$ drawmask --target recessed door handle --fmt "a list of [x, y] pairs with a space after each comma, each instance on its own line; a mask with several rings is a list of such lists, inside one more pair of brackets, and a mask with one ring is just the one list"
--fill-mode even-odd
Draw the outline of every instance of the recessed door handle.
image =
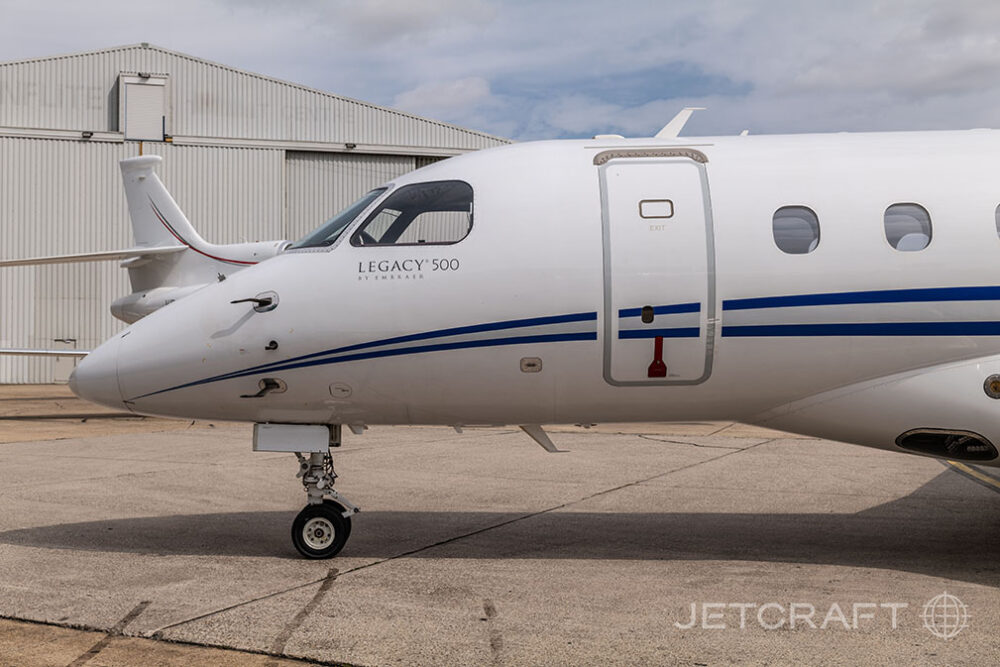
[[253, 297], [238, 299], [230, 301], [231, 304], [248, 303], [253, 303], [255, 312], [268, 312], [274, 310], [277, 306], [279, 301], [277, 293], [270, 291], [257, 294]]
[[281, 392], [285, 390], [284, 383], [279, 380], [272, 378], [265, 378], [260, 381], [260, 390], [255, 394], [247, 394], [239, 396], [242, 398], [261, 398], [272, 392]]

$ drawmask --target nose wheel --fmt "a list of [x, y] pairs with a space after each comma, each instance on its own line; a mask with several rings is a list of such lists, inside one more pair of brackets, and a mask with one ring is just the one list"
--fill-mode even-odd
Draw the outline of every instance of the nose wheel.
[[344, 547], [351, 533], [351, 516], [360, 510], [332, 488], [336, 477], [329, 452], [313, 452], [307, 455], [297, 453], [300, 465], [299, 474], [308, 496], [308, 504], [297, 516], [292, 525], [291, 535], [293, 544], [300, 554], [309, 559], [326, 559], [337, 555]]
[[350, 535], [351, 529], [350, 512], [337, 502], [325, 498], [322, 504], [306, 506], [297, 516], [292, 525], [292, 540], [295, 547], [304, 557], [312, 559], [322, 559], [331, 558], [341, 551]]

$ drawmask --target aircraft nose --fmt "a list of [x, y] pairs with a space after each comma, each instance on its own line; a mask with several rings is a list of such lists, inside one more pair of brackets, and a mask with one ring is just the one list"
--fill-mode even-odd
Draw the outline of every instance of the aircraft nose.
[[79, 362], [69, 379], [69, 387], [74, 394], [86, 400], [109, 407], [120, 408], [124, 405], [118, 381], [118, 351], [120, 336], [116, 336], [90, 353]]

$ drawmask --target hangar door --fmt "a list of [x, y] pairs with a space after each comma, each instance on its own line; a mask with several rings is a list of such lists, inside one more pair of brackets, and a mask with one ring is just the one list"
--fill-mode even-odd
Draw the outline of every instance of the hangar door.
[[358, 199], [366, 192], [416, 168], [415, 158], [410, 156], [399, 156], [290, 151], [286, 153], [286, 214], [283, 238], [296, 240], [318, 227], [325, 221]]
[[604, 377], [612, 385], [650, 385], [695, 384], [705, 381], [711, 372], [715, 326], [714, 247], [707, 177], [702, 153], [688, 149], [652, 150], [648, 152], [633, 151], [625, 152], [608, 151], [594, 158], [599, 165], [604, 239], [604, 284], [605, 298]]

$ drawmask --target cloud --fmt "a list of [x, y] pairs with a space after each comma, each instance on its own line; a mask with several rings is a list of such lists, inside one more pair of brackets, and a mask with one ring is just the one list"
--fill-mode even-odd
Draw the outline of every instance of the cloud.
[[320, 4], [326, 11], [322, 13], [332, 26], [345, 26], [349, 29], [342, 32], [355, 38], [355, 43], [360, 39], [374, 39], [382, 43], [402, 38], [414, 38], [429, 42], [434, 33], [459, 29], [491, 20], [495, 14], [494, 9], [483, 0], [428, 0], [420, 2], [409, 0], [366, 0], [359, 2], [349, 0], [338, 2], [324, 2]]
[[520, 139], [578, 136], [607, 132], [649, 137], [684, 105], [710, 107], [690, 120], [688, 133], [777, 132], [954, 128], [996, 125], [1000, 101], [1000, 5], [993, 0], [917, 0], [898, 1], [845, 0], [835, 3], [805, 3], [789, 0], [749, 3], [736, 0], [635, 0], [558, 2], [554, 0], [430, 0], [418, 3], [401, 0], [175, 0], [166, 12], [161, 2], [95, 0], [89, 3], [65, 2], [55, 7], [0, 0], [0, 59], [7, 60], [85, 50], [143, 41], [341, 94]]
[[469, 77], [456, 80], [424, 83], [411, 90], [400, 93], [394, 99], [394, 106], [428, 116], [462, 114], [469, 110], [490, 104], [492, 100], [489, 83], [481, 77]]

